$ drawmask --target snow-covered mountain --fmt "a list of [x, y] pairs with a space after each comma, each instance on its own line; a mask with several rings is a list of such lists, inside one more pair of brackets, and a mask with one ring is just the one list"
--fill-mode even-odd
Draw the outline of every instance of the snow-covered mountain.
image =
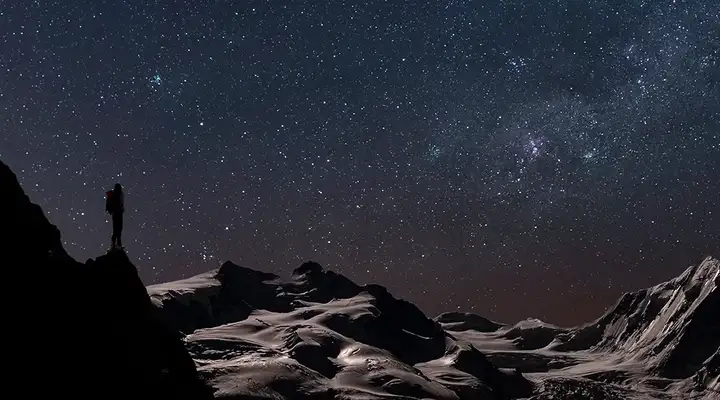
[[689, 268], [677, 278], [653, 287], [636, 292], [623, 295], [616, 305], [596, 321], [559, 338], [557, 349], [590, 348], [597, 351], [608, 351], [628, 354], [632, 360], [645, 363], [651, 370], [669, 378], [686, 378], [698, 370], [702, 365], [720, 346], [720, 293], [717, 289], [720, 284], [720, 261], [709, 257], [697, 265]]
[[216, 390], [216, 396], [259, 396], [254, 398], [323, 398], [340, 399], [398, 398], [443, 399], [472, 398], [502, 399], [531, 396], [532, 385], [519, 374], [498, 370], [470, 343], [455, 340], [440, 324], [428, 318], [413, 304], [395, 298], [383, 287], [375, 285], [358, 286], [341, 275], [323, 269], [317, 263], [309, 262], [302, 265], [287, 279], [255, 271], [227, 262], [217, 270], [185, 280], [147, 287], [151, 298], [179, 327], [190, 334], [185, 338], [188, 349], [198, 363], [200, 372]]
[[[597, 394], [588, 388], [584, 396], [602, 398], [632, 398], [634, 394], [644, 398], [695, 398], [720, 399], [720, 388], [718, 381], [720, 374], [720, 296], [720, 261], [709, 256], [697, 265], [692, 266], [679, 276], [667, 282], [635, 292], [624, 294], [615, 305], [597, 320], [577, 328], [566, 329], [532, 319], [510, 326], [503, 326], [493, 333], [465, 332], [456, 334], [473, 343], [497, 366], [520, 368], [536, 385], [536, 393], [542, 393], [541, 388], [545, 387], [560, 398], [577, 382], [595, 385], [599, 382], [606, 384]], [[445, 325], [446, 331], [453, 328]]]
[[598, 320], [570, 330], [532, 319], [507, 326], [473, 314], [452, 312], [430, 319], [411, 303], [396, 298], [380, 285], [360, 285], [313, 262], [304, 263], [286, 278], [226, 262], [218, 269], [188, 279], [145, 287], [128, 255], [118, 250], [80, 264], [63, 250], [58, 229], [48, 222], [42, 210], [28, 199], [11, 170], [0, 162], [0, 247], [6, 267], [6, 328], [2, 331], [9, 369], [4, 375], [6, 391], [37, 397], [202, 399], [206, 398], [259, 399], [688, 399], [720, 400], [720, 261], [709, 257], [671, 281], [625, 295]]
[[180, 281], [147, 287], [153, 301], [186, 335], [187, 347], [199, 366], [199, 372], [215, 390], [216, 396], [259, 396], [258, 390], [268, 398], [332, 398], [355, 399], [380, 398], [485, 399], [516, 398], [549, 399], [578, 398], [591, 399], [634, 398], [699, 398], [717, 395], [720, 336], [718, 329], [718, 260], [708, 258], [671, 281], [624, 296], [606, 314], [590, 324], [569, 330], [533, 319], [506, 326], [469, 313], [445, 313], [431, 320], [412, 304], [395, 298], [379, 285], [361, 286], [310, 261], [285, 278], [226, 263], [220, 269]]

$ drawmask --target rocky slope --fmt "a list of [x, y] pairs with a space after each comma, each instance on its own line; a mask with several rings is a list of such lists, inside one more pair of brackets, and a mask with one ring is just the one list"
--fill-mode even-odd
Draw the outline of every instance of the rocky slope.
[[4, 388], [7, 393], [25, 393], [28, 397], [47, 398], [97, 398], [110, 394], [119, 398], [207, 398], [210, 393], [199, 378], [196, 368], [176, 331], [162, 321], [161, 316], [153, 306], [134, 266], [122, 252], [109, 254], [83, 264], [72, 259], [63, 249], [58, 229], [49, 223], [40, 207], [32, 203], [22, 189], [15, 175], [4, 163], [0, 162], [0, 244], [7, 278], [5, 315], [7, 328], [3, 330], [3, 341], [7, 344], [5, 360], [13, 366], [3, 374]]

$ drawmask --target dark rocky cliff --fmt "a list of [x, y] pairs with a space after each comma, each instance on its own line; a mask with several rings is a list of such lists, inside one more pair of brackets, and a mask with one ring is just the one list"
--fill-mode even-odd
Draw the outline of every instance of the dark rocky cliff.
[[7, 363], [11, 365], [4, 377], [6, 391], [25, 394], [29, 397], [48, 398], [70, 397], [75, 398], [184, 398], [201, 399], [209, 396], [179, 335], [160, 319], [134, 266], [124, 252], [118, 250], [82, 264], [71, 258], [63, 248], [59, 230], [49, 222], [39, 206], [32, 203], [8, 166], [0, 162], [0, 246], [5, 274], [5, 327], [3, 331]]

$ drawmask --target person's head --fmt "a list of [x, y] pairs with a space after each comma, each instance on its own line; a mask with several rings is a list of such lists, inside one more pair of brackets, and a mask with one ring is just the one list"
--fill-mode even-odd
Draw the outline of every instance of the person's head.
[[117, 182], [114, 186], [114, 191], [117, 192], [122, 192], [122, 186], [118, 183]]

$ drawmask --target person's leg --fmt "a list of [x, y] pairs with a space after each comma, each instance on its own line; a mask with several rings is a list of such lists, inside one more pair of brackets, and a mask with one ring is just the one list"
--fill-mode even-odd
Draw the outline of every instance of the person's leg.
[[112, 225], [111, 248], [114, 248], [116, 244], [117, 236], [116, 218], [115, 215], [111, 215], [112, 221]]
[[118, 220], [117, 241], [117, 245], [118, 247], [122, 247], [122, 240], [123, 220], [123, 213], [118, 213]]
[[120, 213], [113, 213], [112, 216], [113, 229], [112, 242], [113, 247], [120, 246], [120, 238], [122, 227], [122, 217]]

